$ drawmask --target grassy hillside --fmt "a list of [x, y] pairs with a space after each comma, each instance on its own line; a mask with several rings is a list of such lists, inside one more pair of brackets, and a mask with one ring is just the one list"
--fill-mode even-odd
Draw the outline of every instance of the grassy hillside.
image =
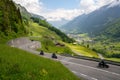
[[29, 36], [38, 36], [40, 38], [48, 37], [53, 38], [57, 40], [61, 40], [61, 39], [55, 32], [51, 31], [48, 29], [44, 27], [39, 25], [39, 24], [32, 22], [30, 22], [30, 28], [29, 26], [30, 32]]
[[73, 51], [79, 54], [79, 55], [86, 56], [90, 57], [99, 58], [99, 57], [96, 52], [93, 51], [85, 47], [83, 47], [79, 45], [66, 44], [73, 50], [71, 51]]
[[63, 66], [60, 62], [53, 61], [49, 59], [46, 59], [36, 55], [28, 53], [29, 52], [22, 51], [18, 49], [9, 47], [10, 46], [2, 45], [0, 43], [0, 52], [1, 50], [0, 55], [0, 80], [79, 80], [76, 76], [72, 75], [74, 74], [69, 71], [69, 70], [64, 67]]
[[67, 35], [56, 28], [50, 24], [44, 19], [44, 20], [39, 18], [33, 17], [31, 17], [32, 20], [36, 23], [37, 23], [42, 26], [45, 27], [50, 30], [54, 32], [61, 37], [61, 40], [65, 42], [70, 43], [74, 42], [74, 40], [73, 39], [68, 37]]
[[[30, 29], [30, 34], [29, 35], [31, 40], [37, 40], [41, 42], [42, 46], [43, 47], [37, 50], [42, 50], [46, 52], [52, 53], [56, 53], [57, 52], [59, 54], [67, 54], [65, 53], [70, 54], [74, 54], [71, 50], [70, 48], [65, 45], [64, 44], [62, 41], [62, 40], [55, 32], [51, 31], [47, 28], [39, 25], [37, 23], [31, 22], [30, 23], [31, 26], [29, 27]], [[55, 45], [59, 43], [61, 45]], [[61, 46], [62, 45], [64, 46]]]
[[[118, 37], [119, 39], [120, 37], [119, 33], [120, 35], [120, 18], [119, 18], [117, 19], [112, 22], [107, 24], [105, 29], [101, 32], [101, 35], [103, 35], [107, 37], [107, 38], [111, 38], [114, 39], [115, 38], [117, 42]], [[119, 41], [119, 40], [118, 39], [118, 41]]]

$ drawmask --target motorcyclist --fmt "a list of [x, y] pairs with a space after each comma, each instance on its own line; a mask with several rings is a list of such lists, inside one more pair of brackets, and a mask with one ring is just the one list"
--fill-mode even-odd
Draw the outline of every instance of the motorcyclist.
[[104, 59], [103, 61], [102, 59], [99, 63], [99, 67], [104, 67], [105, 65]]
[[99, 67], [104, 68], [109, 68], [109, 65], [106, 64], [104, 60], [101, 60], [98, 65]]
[[44, 55], [43, 49], [42, 51], [41, 49], [40, 55]]
[[52, 54], [52, 58], [58, 59], [57, 58], [57, 57], [55, 53]]

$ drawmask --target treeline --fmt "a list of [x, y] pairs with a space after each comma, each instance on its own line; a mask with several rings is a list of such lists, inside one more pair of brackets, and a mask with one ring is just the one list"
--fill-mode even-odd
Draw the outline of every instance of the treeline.
[[19, 8], [17, 8], [12, 0], [0, 0], [0, 38], [2, 36], [6, 37], [4, 36], [11, 37], [18, 37], [16, 36], [25, 34], [25, 30], [24, 26], [22, 22], [22, 19], [21, 14]]
[[32, 20], [40, 25], [45, 27], [52, 31], [53, 31], [58, 35], [61, 37], [62, 41], [70, 43], [74, 42], [75, 41], [71, 38], [70, 38], [65, 34], [59, 30], [54, 27], [45, 20], [40, 19], [35, 17], [31, 17]]

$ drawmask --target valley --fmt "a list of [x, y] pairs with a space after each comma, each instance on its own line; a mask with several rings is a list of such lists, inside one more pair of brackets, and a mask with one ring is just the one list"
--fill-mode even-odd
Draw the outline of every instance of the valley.
[[[120, 71], [120, 13], [120, 1], [118, 0], [114, 1], [95, 10], [89, 13], [84, 13], [78, 16], [78, 9], [74, 9], [73, 11], [69, 10], [60, 9], [56, 10], [57, 12], [52, 15], [50, 15], [54, 13], [49, 13], [50, 9], [45, 9], [48, 7], [41, 9], [44, 5], [40, 2], [43, 0], [33, 0], [25, 1], [26, 4], [20, 4], [15, 1], [21, 2], [21, 0], [0, 0], [0, 80], [57, 80], [113, 80], [111, 79], [119, 80], [120, 74], [119, 69]], [[106, 68], [104, 64], [103, 67], [99, 67], [99, 63], [103, 58], [108, 67]], [[57, 59], [50, 58], [53, 53], [57, 54]], [[40, 51], [43, 51], [45, 55], [40, 55]], [[40, 15], [43, 15], [42, 11], [45, 12], [44, 17]], [[28, 7], [32, 11], [28, 11]], [[60, 12], [64, 10], [64, 14]], [[85, 12], [80, 10], [80, 13]], [[33, 4], [28, 3], [32, 1]], [[59, 26], [54, 26], [51, 24], [57, 25]], [[59, 16], [57, 15], [60, 10]], [[72, 12], [72, 15], [68, 14]], [[54, 19], [59, 21], [53, 21]], [[37, 5], [37, 7], [32, 7], [35, 6]], [[48, 23], [50, 22], [53, 24]]]
[[[80, 53], [82, 52], [80, 51], [82, 46], [85, 48], [87, 48], [91, 50], [92, 51], [93, 51], [97, 54], [98, 53], [102, 55], [103, 55], [104, 58], [110, 60], [120, 62], [119, 55], [120, 55], [120, 51], [119, 48], [120, 50], [120, 45], [119, 41], [115, 42], [110, 40], [111, 39], [106, 39], [105, 41], [105, 37], [103, 40], [102, 37], [98, 37], [100, 38], [96, 37], [96, 38], [90, 37], [86, 34], [68, 34], [68, 36], [75, 39], [76, 41], [76, 42], [72, 44], [74, 44], [73, 47], [71, 47], [71, 49], [75, 48], [74, 46], [79, 46], [74, 50]], [[89, 54], [85, 55], [88, 56], [90, 53], [91, 52], [89, 51], [88, 50]], [[82, 55], [81, 53], [80, 55]], [[84, 55], [86, 54], [82, 54]]]
[[69, 35], [67, 36], [74, 38], [77, 42], [75, 44], [86, 47], [86, 48], [90, 49], [95, 52], [100, 54], [107, 59], [108, 59], [120, 62], [120, 30], [120, 1], [118, 0], [117, 1], [113, 1], [113, 2], [107, 5], [103, 6], [96, 10], [88, 14], [83, 14], [77, 17], [70, 21], [66, 24], [61, 27], [60, 29], [67, 34]]

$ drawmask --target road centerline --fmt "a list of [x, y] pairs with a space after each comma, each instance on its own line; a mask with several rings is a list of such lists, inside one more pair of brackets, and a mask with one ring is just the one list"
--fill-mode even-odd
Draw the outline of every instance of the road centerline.
[[82, 73], [76, 72], [77, 71], [72, 71], [73, 73], [77, 75], [81, 75], [81, 78], [83, 75], [83, 77], [88, 79], [91, 80], [99, 80], [95, 78]]

